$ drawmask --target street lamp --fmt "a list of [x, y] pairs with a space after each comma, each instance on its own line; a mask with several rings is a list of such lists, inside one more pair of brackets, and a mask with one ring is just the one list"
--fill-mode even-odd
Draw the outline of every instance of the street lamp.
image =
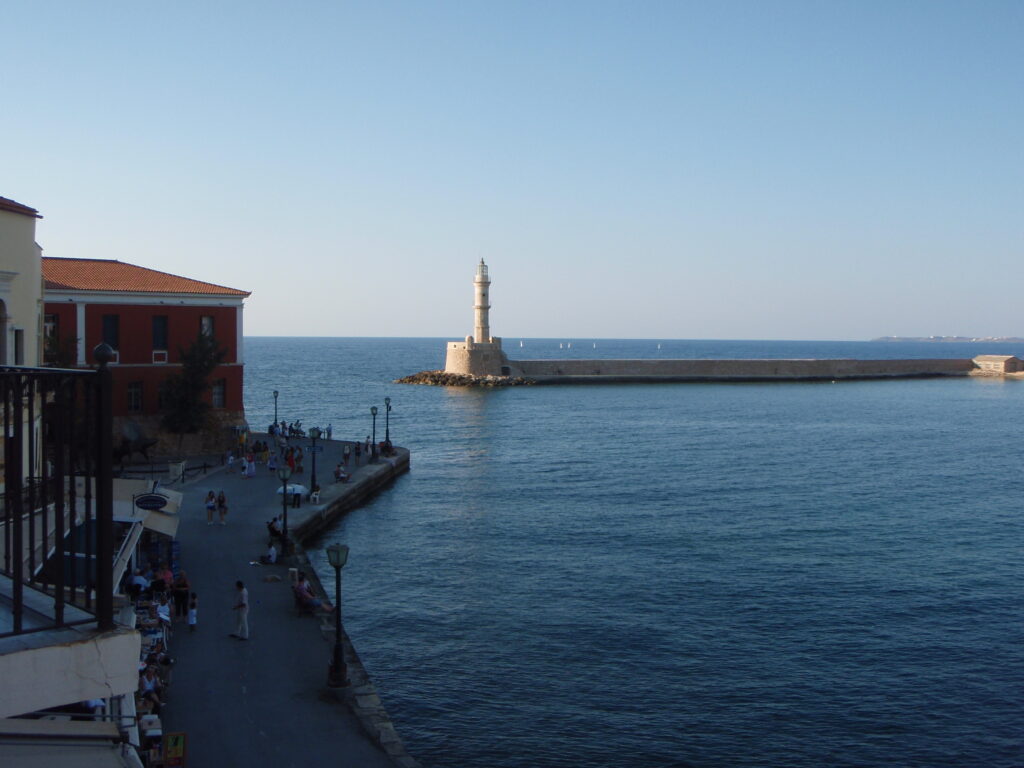
[[342, 617], [341, 570], [347, 560], [349, 553], [349, 546], [336, 543], [326, 548], [329, 561], [336, 573], [336, 581], [335, 626], [336, 634], [332, 662], [329, 667], [328, 686], [333, 688], [344, 687], [349, 684], [346, 664], [344, 658], [342, 639]]
[[317, 487], [316, 470], [317, 447], [315, 442], [321, 437], [321, 430], [317, 427], [312, 427], [309, 431], [309, 436], [312, 441], [312, 446], [311, 450], [312, 456], [311, 485], [311, 493], [316, 491]]
[[283, 464], [278, 470], [277, 474], [282, 483], [282, 507], [283, 511], [282, 544], [282, 555], [288, 554], [288, 512], [287, 499], [288, 495], [287, 490], [288, 481], [292, 474], [292, 470], [287, 464]]
[[273, 394], [275, 406], [275, 412], [274, 423], [275, 428], [278, 422], [278, 403], [279, 391], [274, 389]]
[[373, 421], [372, 433], [373, 435], [371, 451], [371, 463], [376, 463], [377, 455], [377, 446], [375, 436], [375, 426], [378, 409], [376, 406], [371, 406], [370, 410]]
[[386, 407], [385, 411], [386, 417], [386, 427], [385, 444], [390, 451], [389, 419], [389, 415], [391, 410], [391, 401], [390, 397], [385, 397], [384, 402]]

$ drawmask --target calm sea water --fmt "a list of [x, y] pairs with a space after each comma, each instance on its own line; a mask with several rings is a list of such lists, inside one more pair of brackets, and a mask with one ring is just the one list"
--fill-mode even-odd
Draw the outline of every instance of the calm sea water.
[[[479, 391], [394, 385], [392, 378], [443, 365], [443, 339], [246, 339], [246, 410], [252, 425], [269, 424], [277, 388], [282, 419], [333, 425], [335, 436], [362, 438], [371, 432], [370, 406], [392, 396], [391, 438], [413, 451], [413, 471], [368, 506], [348, 516], [324, 543], [340, 538], [352, 547], [343, 594], [346, 624], [410, 752], [429, 767], [612, 766], [1022, 766], [1021, 692], [1024, 688], [1022, 453], [1024, 382], [980, 379], [815, 383], [568, 386]], [[560, 351], [557, 340], [505, 340], [512, 357], [965, 357], [984, 352], [1024, 355], [1019, 345], [665, 341], [578, 340]]]

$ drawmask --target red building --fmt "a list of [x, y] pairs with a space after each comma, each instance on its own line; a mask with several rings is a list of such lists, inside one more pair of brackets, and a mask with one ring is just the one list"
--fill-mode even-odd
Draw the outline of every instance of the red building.
[[50, 355], [64, 365], [94, 366], [93, 349], [104, 340], [115, 350], [113, 405], [115, 419], [135, 421], [154, 437], [161, 411], [161, 383], [180, 369], [179, 350], [188, 347], [200, 333], [213, 336], [227, 353], [211, 378], [210, 401], [221, 424], [243, 424], [243, 301], [250, 293], [117, 261], [43, 257], [45, 319], [44, 334], [57, 342]]

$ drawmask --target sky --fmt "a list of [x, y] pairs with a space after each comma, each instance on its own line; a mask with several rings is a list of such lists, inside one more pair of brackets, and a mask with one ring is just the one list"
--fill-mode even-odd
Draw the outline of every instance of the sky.
[[491, 333], [510, 338], [865, 339], [883, 335], [1024, 336], [1017, 297], [1024, 278], [1024, 2], [904, 2], [564, 1], [414, 2], [98, 2], [8, 3], [0, 27], [0, 194], [40, 210], [37, 238], [47, 256], [114, 259], [251, 291], [245, 310], [246, 335], [463, 337], [472, 332], [473, 274], [480, 257], [491, 267]]

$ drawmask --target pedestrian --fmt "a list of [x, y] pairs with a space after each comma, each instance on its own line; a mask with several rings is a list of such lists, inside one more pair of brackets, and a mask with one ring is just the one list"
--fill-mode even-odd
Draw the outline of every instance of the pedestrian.
[[329, 442], [332, 438], [332, 426], [330, 423], [327, 425], [326, 432], [326, 438]]
[[371, 449], [371, 439], [369, 435], [366, 438], [364, 449], [364, 453], [369, 456], [371, 452], [370, 447]]
[[197, 625], [197, 610], [198, 600], [196, 592], [192, 592], [188, 611], [188, 623], [190, 632], [195, 632]]
[[277, 467], [277, 453], [271, 453], [267, 462], [268, 470], [272, 473], [276, 471]]
[[236, 603], [233, 610], [237, 611], [236, 631], [230, 635], [241, 640], [248, 640], [248, 621], [249, 599], [248, 592], [242, 580], [236, 581]]
[[245, 478], [253, 478], [255, 475], [255, 468], [256, 464], [254, 451], [251, 451], [246, 454], [245, 473]]
[[207, 512], [208, 525], [213, 525], [213, 515], [214, 511], [217, 507], [217, 499], [213, 490], [210, 490], [206, 497], [205, 504]]
[[343, 451], [343, 464], [347, 469], [349, 462], [350, 458], [351, 448], [348, 444], [345, 444]]
[[230, 474], [234, 472], [234, 454], [230, 449], [227, 453], [226, 462], [227, 468], [226, 472]]
[[222, 489], [217, 496], [216, 504], [219, 515], [219, 521], [220, 525], [226, 525], [225, 519], [228, 512], [228, 508], [225, 494]]
[[184, 619], [187, 615], [189, 594], [190, 590], [190, 583], [185, 572], [181, 570], [173, 582], [172, 591], [175, 609], [174, 614], [176, 618]]

